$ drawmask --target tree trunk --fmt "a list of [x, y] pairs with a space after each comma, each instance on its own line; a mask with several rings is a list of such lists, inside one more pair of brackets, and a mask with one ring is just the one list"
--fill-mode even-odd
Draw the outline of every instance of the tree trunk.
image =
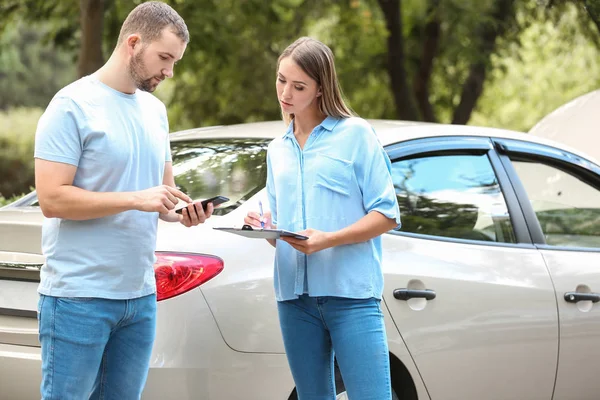
[[438, 122], [434, 110], [429, 98], [429, 85], [433, 67], [433, 63], [436, 56], [440, 37], [440, 27], [439, 8], [440, 0], [430, 0], [427, 15], [427, 22], [423, 31], [423, 50], [418, 70], [413, 83], [413, 92], [423, 120], [429, 122]]
[[81, 39], [78, 64], [78, 76], [81, 77], [93, 73], [103, 65], [104, 61], [102, 50], [103, 29], [104, 15], [104, 0], [80, 0]]
[[490, 59], [496, 47], [496, 40], [506, 32], [509, 21], [515, 17], [515, 13], [514, 0], [497, 0], [494, 9], [490, 18], [485, 18], [477, 30], [474, 36], [481, 38], [478, 53], [482, 55], [478, 60], [471, 65], [469, 74], [463, 85], [460, 103], [454, 111], [452, 124], [466, 124], [469, 120], [478, 99], [482, 93], [487, 71], [491, 61]]
[[407, 75], [405, 65], [404, 42], [402, 27], [401, 9], [400, 0], [377, 0], [380, 6], [384, 15], [388, 32], [387, 44], [388, 50], [388, 72], [390, 77], [392, 93], [394, 98], [397, 118], [405, 120], [419, 120], [418, 112], [414, 104], [411, 91], [408, 84]]

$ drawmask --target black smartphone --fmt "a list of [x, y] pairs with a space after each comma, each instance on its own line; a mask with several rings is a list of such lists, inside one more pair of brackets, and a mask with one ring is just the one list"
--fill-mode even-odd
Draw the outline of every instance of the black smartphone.
[[[201, 203], [204, 211], [206, 212], [208, 204], [212, 203], [214, 207], [216, 207], [221, 204], [226, 202], [230, 199], [224, 196], [215, 196], [215, 197], [204, 200]], [[176, 210], [175, 212], [179, 214], [181, 214], [184, 207], [181, 208]]]

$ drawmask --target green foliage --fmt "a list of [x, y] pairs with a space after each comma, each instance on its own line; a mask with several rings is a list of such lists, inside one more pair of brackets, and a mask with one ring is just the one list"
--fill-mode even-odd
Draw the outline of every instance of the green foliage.
[[378, 6], [372, 2], [358, 1], [354, 0], [347, 5], [334, 4], [328, 8], [321, 18], [314, 20], [308, 28], [308, 35], [322, 41], [330, 46], [335, 55], [336, 61], [336, 68], [341, 86], [351, 107], [361, 116], [373, 118], [395, 118], [395, 109], [389, 85], [389, 77], [385, 68], [387, 61], [387, 51], [385, 39], [387, 33], [384, 21], [378, 13]]
[[72, 50], [77, 48], [78, 42], [78, 38], [76, 34], [79, 26], [79, 0], [62, 0], [58, 1], [38, 0], [3, 0], [0, 3], [0, 33], [10, 30], [12, 23], [17, 22], [38, 23], [46, 23], [46, 30], [44, 39], [45, 43], [54, 43]]
[[24, 193], [28, 192], [29, 188], [34, 186], [34, 166], [33, 159], [35, 131], [38, 120], [42, 113], [42, 109], [14, 109], [7, 112], [0, 112], [0, 196], [7, 198]]
[[[156, 94], [168, 105], [172, 131], [191, 127], [276, 119], [280, 117], [274, 86], [277, 57], [284, 48], [299, 36], [310, 35], [327, 43], [334, 50], [341, 85], [351, 107], [366, 118], [396, 118], [387, 70], [387, 34], [384, 17], [376, 0], [243, 0], [167, 0], [185, 19], [191, 33], [191, 41], [183, 59], [177, 66], [174, 79], [162, 84]], [[525, 130], [544, 114], [563, 102], [597, 86], [597, 49], [593, 49], [600, 37], [587, 14], [600, 0], [559, 0], [551, 1], [525, 0], [516, 2], [519, 12], [504, 38], [497, 43], [498, 49], [488, 73], [483, 96], [470, 123]], [[43, 107], [55, 91], [75, 77], [73, 62], [79, 38], [79, 12], [77, 0], [3, 0], [0, 4], [0, 29], [5, 31], [0, 50], [0, 108], [18, 105]], [[448, 123], [461, 95], [462, 85], [471, 65], [483, 56], [476, 45], [480, 39], [477, 34], [482, 23], [491, 22], [489, 12], [497, 0], [402, 0], [402, 11], [409, 84], [422, 63], [424, 25], [437, 16], [441, 22], [439, 43], [430, 84], [430, 101], [439, 120]], [[114, 47], [122, 21], [139, 0], [105, 0], [104, 50], [107, 56]], [[30, 21], [45, 21], [39, 31]], [[439, 4], [433, 14], [429, 4]], [[61, 47], [49, 47], [48, 40]]]
[[184, 56], [176, 70], [176, 86], [173, 93], [173, 104], [177, 105], [171, 118], [173, 126], [184, 127], [188, 124], [196, 126], [237, 123], [247, 121], [279, 119], [279, 110], [274, 88], [276, 63], [279, 53], [296, 38], [307, 32], [306, 27], [310, 20], [317, 20], [327, 1], [314, 0], [275, 0], [267, 2], [260, 0], [247, 0], [242, 2], [235, 0], [178, 1], [177, 10], [185, 19], [190, 31], [191, 40]]
[[600, 86], [600, 61], [596, 44], [581, 32], [587, 28], [577, 25], [579, 15], [575, 5], [567, 5], [559, 19], [555, 23], [540, 16], [536, 23], [530, 23], [520, 36], [520, 46], [511, 45], [493, 59], [493, 69], [486, 84], [484, 92], [469, 123], [475, 125], [499, 127], [521, 131], [527, 131], [544, 116], [561, 105], [580, 95], [596, 89]]
[[4, 197], [0, 195], [0, 207], [2, 207], [11, 203], [17, 200], [22, 197], [22, 195], [18, 195], [8, 198], [4, 198]]
[[49, 31], [47, 25], [29, 26], [22, 23], [16, 23], [0, 37], [0, 94], [0, 110], [5, 110], [11, 107], [45, 107], [56, 92], [75, 78], [75, 72], [71, 55], [67, 52], [63, 51], [58, 52], [52, 44], [43, 42], [43, 37]]

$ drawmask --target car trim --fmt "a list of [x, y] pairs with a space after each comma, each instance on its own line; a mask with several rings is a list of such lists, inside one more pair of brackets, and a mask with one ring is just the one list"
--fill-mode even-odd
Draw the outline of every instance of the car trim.
[[29, 206], [34, 203], [37, 199], [37, 194], [35, 190], [13, 202], [3, 207], [0, 207], [0, 210], [16, 208]]
[[540, 243], [540, 245], [536, 245], [536, 248], [540, 250], [555, 251], [564, 251], [585, 252], [589, 252], [596, 253], [600, 252], [600, 248], [586, 247], [578, 247], [556, 246], [545, 244], [541, 245]]
[[476, 153], [483, 154], [493, 149], [492, 144], [488, 138], [482, 137], [460, 136], [450, 136], [446, 137], [433, 137], [418, 139], [414, 139], [393, 144], [385, 147], [392, 162], [401, 158], [405, 159], [417, 154], [420, 157], [442, 153], [446, 154], [454, 150], [458, 151], [461, 155], [465, 152], [472, 154]]
[[43, 264], [37, 263], [26, 263], [4, 262], [0, 262], [0, 280], [9, 280], [29, 282], [40, 282], [40, 269]]
[[450, 237], [430, 235], [407, 232], [397, 231], [393, 230], [385, 233], [389, 234], [427, 240], [458, 243], [470, 244], [475, 245], [480, 245], [502, 247], [508, 247], [526, 249], [533, 249], [537, 248], [532, 244], [528, 243], [518, 243], [496, 242], [476, 240], [456, 238]]
[[504, 167], [507, 172], [516, 193], [534, 244], [539, 248], [554, 250], [588, 251], [597, 252], [599, 248], [587, 248], [547, 245], [543, 231], [523, 185], [510, 159], [510, 155], [522, 156], [525, 160], [543, 162], [573, 174], [595, 188], [600, 189], [600, 167], [583, 158], [564, 150], [541, 144], [526, 142], [519, 142], [518, 140], [494, 138], [494, 144]]
[[494, 138], [494, 143], [497, 150], [503, 154], [524, 154], [531, 159], [535, 159], [537, 155], [541, 160], [548, 161], [553, 159], [565, 163], [569, 164], [572, 168], [577, 167], [589, 173], [593, 173], [593, 176], [600, 176], [600, 167], [588, 160], [565, 150], [559, 149], [548, 145], [536, 143], [521, 141], [513, 139]]
[[533, 245], [533, 241], [521, 204], [518, 199], [518, 194], [514, 189], [510, 176], [504, 165], [498, 153], [493, 150], [487, 153], [496, 175], [506, 203], [515, 235], [518, 243]]
[[491, 242], [454, 238], [394, 231], [394, 234], [423, 238], [429, 237], [435, 240], [485, 245], [519, 247], [533, 248], [533, 242], [528, 230], [525, 218], [508, 175], [494, 149], [492, 139], [487, 137], [457, 136], [450, 136], [446, 137], [433, 137], [421, 139], [415, 139], [391, 145], [386, 148], [392, 162], [417, 157], [453, 154], [487, 154], [488, 158], [496, 176], [507, 206], [517, 243]]
[[545, 238], [539, 222], [534, 211], [525, 189], [513, 166], [511, 161], [508, 156], [508, 155], [500, 153], [499, 158], [509, 178], [511, 184], [517, 196], [518, 201], [526, 222], [527, 228], [534, 244], [545, 244]]
[[4, 316], [19, 317], [30, 318], [37, 319], [37, 311], [25, 310], [9, 308], [0, 308], [0, 315]]

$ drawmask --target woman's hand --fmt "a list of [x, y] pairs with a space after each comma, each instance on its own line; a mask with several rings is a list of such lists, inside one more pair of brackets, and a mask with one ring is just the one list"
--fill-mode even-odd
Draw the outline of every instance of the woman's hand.
[[[244, 219], [244, 223], [253, 227], [271, 229], [273, 228], [272, 223], [272, 219], [270, 211], [265, 212], [261, 218], [259, 213], [250, 211]], [[264, 222], [264, 226], [261, 225], [261, 222]]]
[[308, 237], [308, 240], [302, 240], [289, 237], [281, 237], [282, 240], [288, 243], [297, 250], [308, 255], [334, 246], [333, 234], [330, 232], [325, 232], [312, 229], [308, 229], [297, 233]]
[[[272, 225], [272, 217], [270, 211], [265, 212], [262, 217], [259, 213], [250, 211], [244, 219], [244, 223], [257, 228], [261, 228], [272, 229], [276, 227]], [[265, 239], [274, 247], [276, 247], [276, 239]], [[263, 222], [263, 224], [260, 223]]]

